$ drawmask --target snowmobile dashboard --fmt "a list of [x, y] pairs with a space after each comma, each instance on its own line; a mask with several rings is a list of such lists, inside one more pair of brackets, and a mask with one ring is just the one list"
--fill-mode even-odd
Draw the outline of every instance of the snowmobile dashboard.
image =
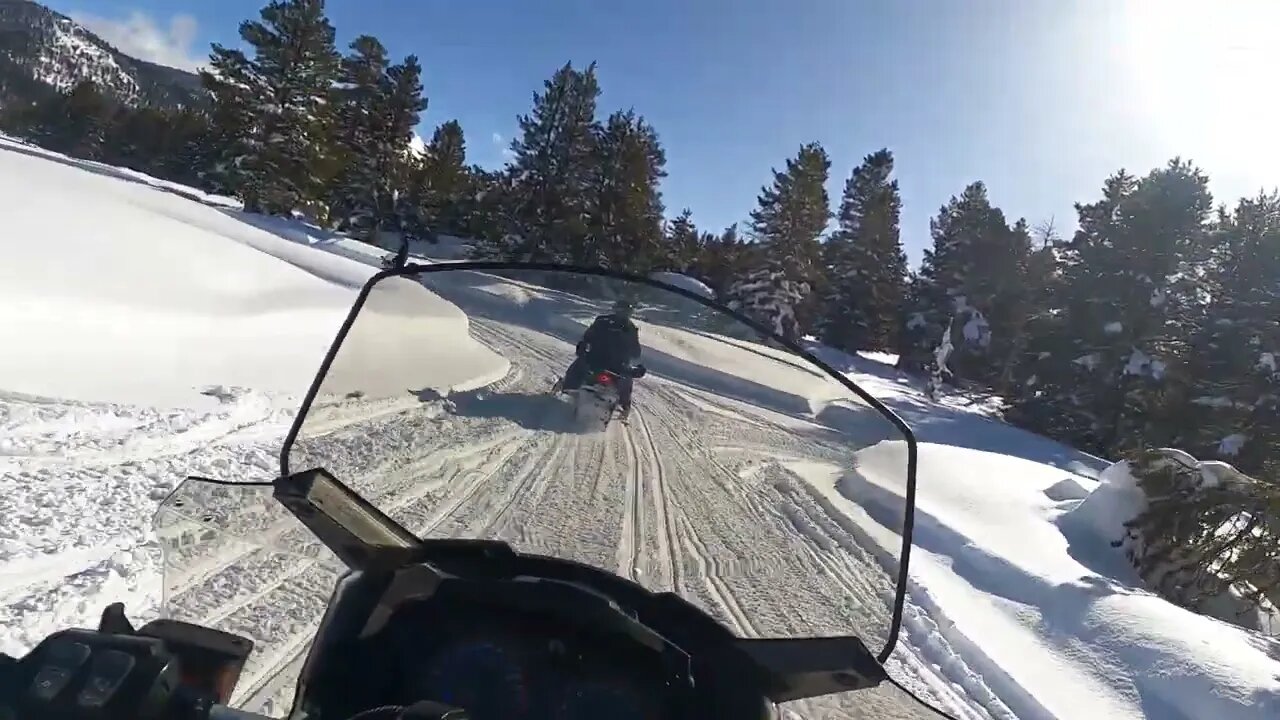
[[235, 713], [217, 704], [228, 700], [254, 644], [249, 639], [208, 628], [166, 620], [156, 620], [136, 630], [124, 615], [124, 605], [116, 603], [105, 608], [97, 630], [69, 629], [51, 634], [21, 660], [0, 655], [0, 719], [97, 720], [198, 720], [236, 717]]
[[[334, 589], [297, 680], [290, 718], [533, 720], [545, 718], [775, 718], [779, 702], [872, 687], [887, 679], [882, 666], [858, 638], [742, 639], [701, 609], [673, 593], [654, 593], [633, 582], [579, 562], [517, 552], [498, 540], [419, 540], [323, 470], [309, 470], [274, 481], [273, 495], [350, 568]], [[254, 646], [250, 639], [190, 624], [160, 619], [135, 631], [118, 604], [105, 611], [98, 629], [55, 632], [21, 660], [0, 656], [0, 720], [230, 720], [262, 717], [225, 707]]]
[[654, 593], [636, 583], [580, 562], [517, 552], [503, 542], [488, 540], [420, 540], [323, 470], [317, 468], [276, 480], [274, 496], [351, 568], [335, 592], [299, 681], [294, 710], [321, 717], [350, 717], [372, 708], [424, 700], [460, 707], [475, 719], [612, 717], [627, 718], [774, 718], [775, 703], [875, 686], [886, 678], [882, 666], [858, 638], [740, 639], [703, 610], [673, 593]]

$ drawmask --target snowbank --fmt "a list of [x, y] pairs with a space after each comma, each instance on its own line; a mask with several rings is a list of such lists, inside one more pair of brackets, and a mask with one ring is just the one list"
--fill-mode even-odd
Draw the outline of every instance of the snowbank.
[[456, 306], [444, 300], [413, 279], [391, 278], [380, 282], [371, 293], [347, 336], [326, 377], [322, 392], [339, 395], [359, 394], [363, 398], [421, 395], [425, 389], [444, 397], [452, 392], [476, 389], [501, 379], [510, 369], [510, 362], [470, 338], [468, 317]]
[[7, 224], [0, 248], [0, 333], [6, 340], [0, 366], [5, 390], [59, 398], [171, 406], [201, 403], [200, 388], [213, 382], [269, 391], [296, 392], [305, 387], [352, 296], [349, 289], [327, 283], [260, 250], [290, 243], [241, 223], [223, 212], [140, 184], [46, 160], [0, 145], [0, 212]]
[[1063, 523], [1080, 526], [1098, 538], [1110, 542], [1120, 542], [1126, 534], [1125, 523], [1135, 518], [1147, 508], [1146, 498], [1133, 475], [1128, 462], [1122, 461], [1110, 465], [1099, 477], [1100, 484], [1075, 508], [1062, 518]]
[[[1101, 476], [1101, 484], [1076, 507], [1061, 517], [1058, 522], [1067, 533], [1090, 538], [1097, 544], [1117, 545], [1116, 554], [1141, 553], [1141, 538], [1128, 532], [1125, 524], [1147, 510], [1148, 502], [1129, 462], [1121, 461], [1108, 468]], [[1247, 601], [1237, 588], [1228, 588], [1222, 595], [1206, 599], [1200, 609], [1203, 614], [1271, 635], [1280, 634], [1280, 619], [1266, 608], [1260, 608]], [[1220, 461], [1198, 461], [1186, 452], [1166, 448], [1159, 450], [1162, 462], [1173, 462], [1198, 473], [1202, 483], [1213, 485], [1227, 482], [1246, 483], [1255, 482], [1228, 464]]]
[[[1055, 523], [1062, 510], [1047, 494], [1063, 482], [1062, 470], [1015, 457], [929, 443], [920, 446], [919, 494], [911, 572], [911, 598], [931, 620], [908, 619], [908, 632], [941, 633], [1019, 718], [1201, 718], [1272, 718], [1280, 714], [1280, 662], [1268, 654], [1269, 644], [1260, 636], [1180, 608], [1138, 588], [1142, 584], [1117, 551], [1092, 533], [1093, 529], [1108, 529], [1133, 506], [1122, 470], [1107, 470], [1100, 486], [1078, 509], [1081, 518], [1091, 518], [1090, 532], [1065, 532]], [[892, 551], [899, 535], [892, 522], [905, 490], [893, 484], [894, 473], [867, 473], [863, 468], [834, 482], [817, 477], [809, 480], [844, 508], [882, 548]]]
[[[298, 222], [250, 215], [224, 207], [212, 207], [137, 179], [146, 177], [114, 168], [108, 170], [7, 141], [0, 141], [0, 212], [7, 224], [0, 248], [0, 337], [6, 338], [0, 366], [4, 390], [36, 396], [159, 407], [210, 406], [215, 403], [200, 392], [208, 385], [235, 386], [296, 397], [306, 388], [358, 289], [377, 269], [375, 263], [320, 251], [337, 242], [334, 237]], [[427, 362], [449, 346], [476, 364], [475, 378], [491, 378], [502, 362], [468, 339], [460, 314], [419, 298], [414, 305], [432, 312], [420, 325], [449, 316], [455, 319], [424, 334], [404, 334], [405, 362]], [[421, 340], [437, 348], [428, 356], [409, 344]], [[443, 369], [451, 384], [459, 381], [456, 362]]]

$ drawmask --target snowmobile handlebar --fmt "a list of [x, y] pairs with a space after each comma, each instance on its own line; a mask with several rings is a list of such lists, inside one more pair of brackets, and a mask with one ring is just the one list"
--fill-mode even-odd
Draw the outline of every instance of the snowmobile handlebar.
[[[55, 632], [22, 659], [0, 654], [0, 720], [275, 720], [270, 717], [216, 703], [220, 695], [228, 694], [235, 678], [226, 676], [227, 666], [210, 666], [207, 658], [191, 653], [190, 647], [176, 653], [164, 638], [149, 636], [148, 627], [127, 633], [77, 629]], [[350, 720], [468, 720], [468, 715], [460, 709], [427, 702], [407, 707], [389, 706], [359, 713]], [[211, 694], [202, 685], [228, 680], [232, 682]]]

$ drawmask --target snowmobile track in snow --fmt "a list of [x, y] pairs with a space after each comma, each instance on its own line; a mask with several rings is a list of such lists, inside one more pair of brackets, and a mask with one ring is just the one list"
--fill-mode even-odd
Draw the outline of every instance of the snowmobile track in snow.
[[656, 548], [665, 577], [674, 592], [681, 593], [685, 590], [684, 574], [675, 556], [676, 545], [672, 531], [672, 509], [666, 489], [665, 474], [660, 453], [654, 441], [645, 410], [636, 402], [634, 415], [638, 428], [643, 434], [647, 451], [645, 463], [649, 470], [647, 475], [641, 472], [640, 451], [630, 426], [624, 429], [634, 459], [634, 479], [630, 490], [632, 495], [631, 546], [631, 567], [640, 568], [646, 526], [643, 521], [646, 507], [656, 516], [654, 525], [657, 533]]

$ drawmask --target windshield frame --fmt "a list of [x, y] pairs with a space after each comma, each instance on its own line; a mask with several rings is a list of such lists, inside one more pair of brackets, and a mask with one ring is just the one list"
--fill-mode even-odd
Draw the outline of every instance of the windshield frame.
[[917, 482], [917, 440], [910, 426], [892, 410], [864, 389], [798, 344], [783, 337], [754, 319], [695, 292], [643, 276], [609, 269], [585, 267], [556, 263], [493, 261], [462, 261], [426, 264], [410, 264], [377, 272], [363, 285], [322, 360], [285, 437], [279, 457], [281, 478], [291, 475], [289, 460], [290, 453], [302, 430], [307, 416], [344, 342], [375, 286], [387, 279], [398, 277], [416, 277], [444, 272], [556, 272], [615, 279], [647, 286], [677, 295], [716, 312], [727, 315], [815, 366], [877, 411], [903, 434], [907, 449], [905, 504], [897, 578], [890, 626], [885, 645], [875, 656], [883, 664], [896, 645], [900, 633], [909, 573], [910, 550], [912, 546]]

